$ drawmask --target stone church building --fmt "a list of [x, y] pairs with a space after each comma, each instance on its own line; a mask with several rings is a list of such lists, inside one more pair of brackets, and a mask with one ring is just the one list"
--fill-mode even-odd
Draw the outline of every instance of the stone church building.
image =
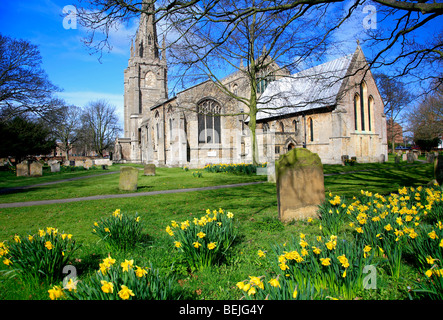
[[[248, 118], [242, 115], [228, 116], [219, 116], [215, 114], [239, 114], [247, 111], [242, 104], [225, 93], [211, 81], [201, 82], [169, 98], [165, 46], [159, 47], [155, 23], [152, 16], [142, 15], [138, 32], [132, 45], [128, 66], [124, 72], [124, 137], [117, 138], [115, 146], [115, 160], [120, 162], [151, 163], [161, 166], [177, 166], [202, 167], [209, 163], [244, 163], [252, 162], [251, 134], [248, 125]], [[272, 161], [293, 148], [304, 147], [319, 155], [323, 163], [341, 163], [342, 156], [356, 157], [358, 162], [376, 162], [387, 158], [386, 118], [381, 97], [371, 72], [365, 67], [367, 62], [361, 49], [358, 45], [356, 51], [349, 55], [291, 75], [274, 63], [269, 66], [272, 76], [258, 83], [259, 103], [261, 110], [257, 115], [257, 149], [260, 162]], [[231, 91], [245, 97], [249, 96], [249, 85], [239, 66], [238, 71], [226, 76], [221, 82]]]

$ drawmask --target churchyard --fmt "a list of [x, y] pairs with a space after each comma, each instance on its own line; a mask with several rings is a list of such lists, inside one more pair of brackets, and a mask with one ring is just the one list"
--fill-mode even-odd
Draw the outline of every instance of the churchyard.
[[[442, 220], [440, 187], [428, 183], [434, 179], [434, 163], [395, 161], [392, 155], [386, 163], [356, 164], [352, 166], [324, 165], [324, 200], [319, 208], [323, 217], [306, 216], [301, 219], [282, 222], [279, 218], [276, 183], [269, 183], [266, 176], [183, 168], [158, 168], [145, 174], [143, 165], [114, 165], [104, 169], [51, 173], [44, 170], [42, 177], [17, 177], [15, 172], [1, 172], [0, 203], [72, 198], [97, 195], [116, 195], [253, 182], [264, 183], [223, 189], [149, 195], [0, 209], [1, 264], [0, 269], [0, 299], [192, 299], [236, 300], [241, 299], [403, 299], [442, 298], [442, 249], [443, 227], [437, 222]], [[133, 166], [137, 171], [137, 187], [134, 192], [119, 189], [120, 169]], [[77, 177], [90, 177], [72, 181], [5, 192], [6, 189]], [[21, 249], [28, 253], [28, 259], [17, 259]], [[46, 273], [33, 273], [37, 267]]]

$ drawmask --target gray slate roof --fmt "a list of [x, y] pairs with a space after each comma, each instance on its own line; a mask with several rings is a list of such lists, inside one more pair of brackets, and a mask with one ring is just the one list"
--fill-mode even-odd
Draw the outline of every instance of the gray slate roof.
[[334, 105], [336, 104], [341, 85], [347, 72], [354, 54], [351, 54], [302, 71], [290, 76], [271, 82], [261, 96], [258, 102], [258, 108], [268, 108], [257, 113], [257, 120], [261, 120], [269, 118], [283, 116], [299, 112], [311, 110]]

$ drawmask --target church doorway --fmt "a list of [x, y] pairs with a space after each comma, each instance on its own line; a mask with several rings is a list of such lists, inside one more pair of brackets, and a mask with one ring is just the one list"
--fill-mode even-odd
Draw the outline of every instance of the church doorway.
[[289, 143], [287, 147], [288, 151], [290, 151], [295, 148], [295, 145], [293, 143]]

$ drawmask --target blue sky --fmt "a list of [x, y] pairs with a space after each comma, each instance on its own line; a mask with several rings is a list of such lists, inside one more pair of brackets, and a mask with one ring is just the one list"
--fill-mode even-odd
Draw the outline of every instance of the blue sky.
[[117, 107], [117, 111], [123, 124], [123, 72], [128, 62], [131, 36], [135, 33], [137, 26], [135, 25], [130, 28], [123, 26], [117, 31], [112, 33], [111, 42], [113, 49], [110, 53], [104, 52], [100, 62], [98, 53], [91, 55], [87, 48], [80, 40], [87, 34], [78, 24], [76, 29], [64, 29], [63, 24], [64, 15], [62, 11], [65, 6], [70, 4], [68, 0], [22, 0], [16, 1], [2, 0], [0, 15], [0, 32], [10, 37], [24, 39], [38, 46], [43, 60], [43, 67], [52, 83], [64, 90], [57, 95], [70, 103], [83, 107], [90, 101], [104, 99]]
[[[122, 25], [118, 30], [111, 33], [110, 41], [113, 48], [110, 53], [104, 52], [100, 62], [98, 54], [91, 54], [81, 40], [87, 33], [78, 24], [76, 29], [64, 29], [63, 20], [65, 16], [62, 11], [65, 6], [76, 3], [76, 0], [2, 0], [0, 14], [0, 32], [4, 35], [27, 40], [34, 44], [38, 45], [43, 61], [43, 68], [53, 83], [64, 90], [58, 95], [69, 103], [82, 107], [92, 100], [104, 99], [115, 106], [123, 124], [123, 94], [124, 90], [123, 77], [123, 71], [127, 66], [129, 55], [131, 37], [135, 35], [138, 26], [136, 21], [130, 26]], [[356, 39], [363, 37], [362, 19], [367, 15], [362, 12], [348, 21], [343, 32], [336, 34], [337, 40], [346, 40], [347, 45], [340, 44], [340, 54], [352, 53], [356, 45]], [[442, 19], [438, 20], [421, 30], [419, 36], [430, 39], [435, 35], [436, 31], [441, 29]], [[362, 46], [367, 57], [371, 56], [372, 48]], [[383, 27], [380, 21], [378, 27]], [[338, 58], [333, 56], [331, 51], [331, 58]]]

